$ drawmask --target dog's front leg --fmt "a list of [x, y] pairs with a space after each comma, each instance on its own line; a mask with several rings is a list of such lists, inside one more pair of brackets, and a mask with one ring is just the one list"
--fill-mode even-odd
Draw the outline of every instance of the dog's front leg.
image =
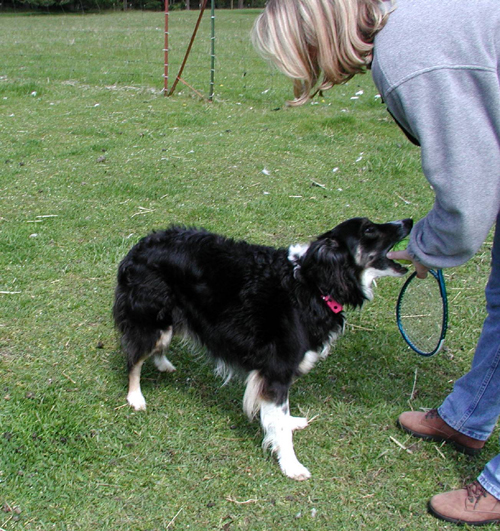
[[289, 404], [288, 399], [282, 407], [284, 413], [287, 418], [288, 423], [292, 431], [299, 430], [303, 429], [309, 425], [308, 419], [304, 417], [294, 417], [290, 415]]
[[281, 470], [286, 476], [299, 481], [308, 479], [311, 475], [307, 468], [302, 465], [296, 457], [293, 445], [293, 429], [305, 427], [303, 421], [307, 424], [306, 419], [300, 419], [300, 422], [294, 422], [290, 416], [288, 410], [288, 403], [281, 405], [276, 405], [274, 402], [262, 401], [260, 409], [260, 417], [262, 426], [265, 433], [263, 444], [264, 448], [270, 448], [272, 452], [276, 454]]

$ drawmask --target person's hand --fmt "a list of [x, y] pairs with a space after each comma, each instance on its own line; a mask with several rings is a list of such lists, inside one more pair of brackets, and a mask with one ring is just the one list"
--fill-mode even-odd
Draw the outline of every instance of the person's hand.
[[419, 262], [412, 259], [407, 250], [403, 250], [399, 251], [392, 251], [387, 254], [387, 258], [398, 261], [405, 261], [413, 263], [417, 274], [417, 277], [422, 279], [426, 278], [429, 268], [428, 268]]

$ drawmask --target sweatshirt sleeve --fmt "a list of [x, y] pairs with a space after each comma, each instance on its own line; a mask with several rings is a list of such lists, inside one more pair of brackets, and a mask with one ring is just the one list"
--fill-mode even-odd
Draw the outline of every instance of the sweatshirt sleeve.
[[440, 268], [461, 265], [474, 255], [485, 240], [498, 215], [500, 203], [500, 86], [496, 70], [472, 66], [462, 67], [454, 66], [431, 69], [417, 73], [401, 83], [385, 96], [388, 108], [402, 126], [421, 143], [422, 170], [435, 192], [435, 202], [430, 212], [413, 227], [408, 248], [409, 253], [426, 266]]

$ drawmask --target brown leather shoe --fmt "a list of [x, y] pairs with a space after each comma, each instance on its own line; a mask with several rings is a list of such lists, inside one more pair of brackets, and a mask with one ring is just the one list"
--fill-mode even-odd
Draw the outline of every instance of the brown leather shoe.
[[439, 494], [433, 497], [429, 503], [429, 510], [432, 514], [440, 519], [457, 524], [483, 525], [500, 522], [500, 501], [486, 491], [479, 482], [476, 481], [462, 489]]
[[399, 427], [408, 433], [416, 437], [439, 442], [445, 441], [450, 443], [460, 452], [470, 455], [477, 455], [485, 445], [485, 441], [478, 440], [465, 435], [452, 428], [441, 419], [436, 409], [432, 409], [426, 413], [422, 412], [406, 412], [400, 415], [398, 422]]

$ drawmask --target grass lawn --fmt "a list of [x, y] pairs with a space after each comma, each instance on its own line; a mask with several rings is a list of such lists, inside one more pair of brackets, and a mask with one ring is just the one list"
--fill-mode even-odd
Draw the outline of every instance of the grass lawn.
[[[172, 98], [163, 97], [163, 15], [159, 13], [106, 13], [98, 15], [0, 15], [0, 415], [0, 528], [4, 530], [166, 530], [323, 530], [431, 530], [455, 528], [426, 515], [427, 498], [475, 478], [485, 463], [499, 451], [497, 434], [489, 441], [480, 459], [465, 458], [446, 446], [415, 442], [394, 427], [401, 410], [438, 406], [456, 379], [468, 369], [484, 315], [483, 291], [488, 272], [491, 238], [468, 265], [446, 272], [450, 303], [450, 327], [445, 350], [433, 359], [420, 358], [405, 347], [395, 326], [394, 307], [402, 279], [381, 279], [374, 300], [361, 311], [348, 311], [348, 330], [328, 359], [294, 385], [291, 397], [292, 414], [318, 415], [317, 421], [294, 437], [298, 457], [314, 476], [305, 483], [285, 479], [273, 457], [262, 452], [259, 423], [249, 424], [241, 410], [243, 388], [236, 381], [223, 388], [211, 369], [180, 342], [174, 343], [170, 357], [179, 370], [174, 374], [158, 374], [150, 364], [142, 373], [148, 412], [134, 413], [126, 404], [126, 369], [111, 318], [116, 269], [127, 250], [147, 232], [176, 223], [200, 226], [238, 238], [279, 246], [306, 241], [349, 217], [364, 215], [378, 222], [425, 215], [434, 196], [420, 171], [419, 150], [409, 144], [385, 111], [369, 76], [361, 76], [299, 109], [286, 108], [283, 103], [291, 97], [291, 84], [254, 54], [248, 34], [258, 11], [216, 12], [215, 102], [207, 103], [181, 83]], [[206, 16], [183, 77], [191, 85], [207, 95], [210, 69], [209, 20]], [[171, 76], [179, 67], [198, 13], [172, 12], [170, 20]]]

